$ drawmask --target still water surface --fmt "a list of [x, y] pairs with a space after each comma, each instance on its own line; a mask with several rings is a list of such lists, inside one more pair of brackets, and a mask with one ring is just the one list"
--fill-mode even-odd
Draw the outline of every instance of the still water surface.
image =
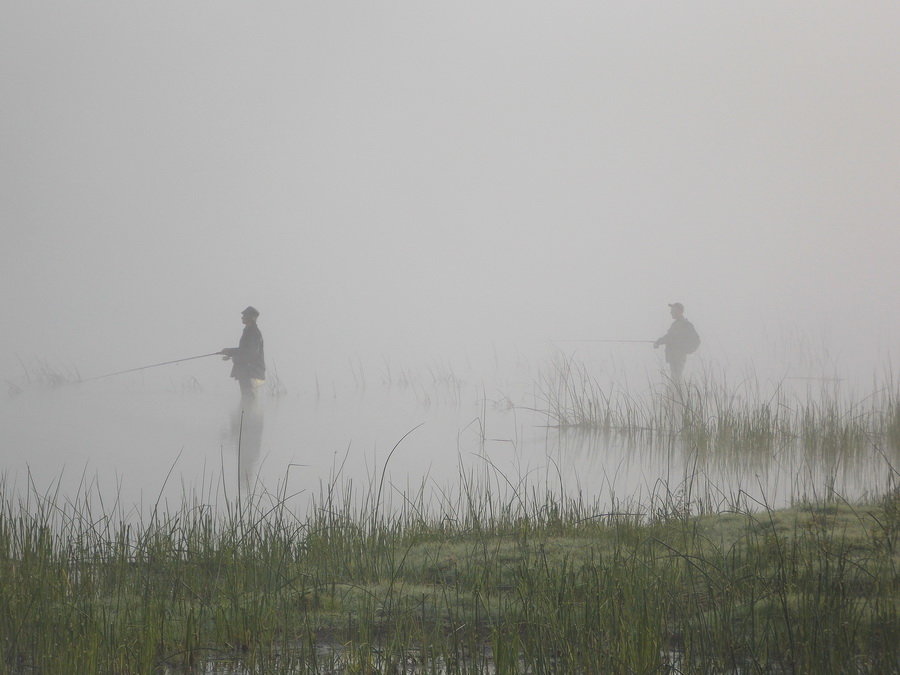
[[64, 502], [88, 497], [127, 514], [145, 515], [158, 503], [175, 510], [184, 500], [219, 505], [249, 491], [286, 495], [301, 513], [330, 481], [365, 492], [384, 479], [386, 505], [402, 503], [402, 497], [424, 492], [426, 503], [437, 503], [459, 489], [461, 478], [479, 477], [501, 500], [550, 493], [582, 501], [601, 511], [628, 508], [648, 509], [661, 500], [695, 502], [722, 507], [739, 502], [784, 506], [796, 498], [823, 498], [831, 490], [852, 500], [880, 491], [889, 460], [877, 443], [837, 457], [813, 456], [787, 446], [758, 451], [703, 452], [680, 435], [598, 433], [553, 428], [539, 376], [524, 368], [502, 376], [458, 375], [451, 370], [365, 376], [364, 370], [340, 383], [313, 378], [278, 390], [271, 382], [255, 417], [242, 410], [236, 385], [215, 366], [154, 370], [103, 380], [62, 385], [26, 387], [0, 404], [3, 451], [3, 496], [7, 499], [47, 493]]

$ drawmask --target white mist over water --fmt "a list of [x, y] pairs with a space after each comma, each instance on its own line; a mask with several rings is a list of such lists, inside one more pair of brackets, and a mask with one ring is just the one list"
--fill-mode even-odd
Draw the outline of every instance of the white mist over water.
[[[796, 500], [838, 494], [853, 501], [887, 489], [885, 470], [900, 459], [875, 439], [860, 449], [815, 453], [779, 444], [766, 453], [752, 447], [705, 450], [675, 428], [644, 433], [622, 433], [556, 428], [551, 412], [563, 363], [585, 370], [618, 409], [624, 400], [644, 407], [667, 392], [663, 369], [637, 371], [607, 358], [579, 360], [558, 352], [545, 362], [497, 361], [492, 379], [448, 364], [411, 368], [349, 364], [342, 378], [294, 383], [285, 377], [276, 396], [271, 388], [263, 395], [257, 418], [242, 410], [236, 384], [227, 378], [227, 365], [214, 360], [170, 366], [98, 381], [42, 387], [37, 383], [2, 402], [0, 419], [5, 449], [4, 496], [14, 499], [43, 496], [119, 509], [129, 517], [146, 517], [158, 504], [169, 510], [192, 504], [208, 504], [221, 509], [241, 496], [276, 500], [289, 495], [291, 506], [302, 514], [334, 484], [338, 495], [352, 489], [360, 506], [383, 484], [382, 509], [399, 509], [420, 495], [426, 507], [442, 513], [462, 505], [453, 500], [467, 484], [511, 505], [547, 494], [578, 500], [605, 513], [617, 509], [644, 510], [661, 501], [674, 499], [718, 508], [741, 504], [783, 506]], [[790, 389], [790, 405], [817, 404], [829, 390], [857, 395], [840, 382], [783, 381], [777, 390]], [[750, 407], [776, 392], [767, 382], [737, 381], [724, 392], [739, 406]], [[689, 386], [704, 386], [703, 361], [692, 359]], [[585, 382], [575, 377], [565, 391], [575, 391]]]
[[[471, 405], [534, 386], [535, 372], [554, 357], [553, 342], [590, 366], [591, 372], [641, 391], [659, 374], [661, 356], [644, 346], [561, 342], [599, 338], [654, 339], [669, 325], [667, 302], [682, 301], [704, 340], [697, 361], [730, 379], [840, 376], [864, 387], [899, 358], [896, 259], [900, 246], [900, 100], [900, 62], [895, 58], [900, 11], [896, 3], [769, 3], [729, 7], [711, 1], [673, 5], [622, 3], [393, 3], [251, 6], [230, 2], [159, 3], [143, 9], [100, 0], [86, 5], [19, 2], [5, 8], [0, 26], [0, 144], [1, 305], [7, 318], [0, 334], [0, 377], [17, 383], [42, 365], [88, 377], [233, 346], [240, 332], [239, 311], [249, 303], [259, 308], [270, 368], [300, 401], [265, 419], [272, 476], [297, 456], [387, 449], [424, 417], [401, 402], [383, 402], [375, 384], [385, 369], [424, 378], [451, 368], [465, 380]], [[176, 457], [189, 484], [227, 464], [233, 393], [221, 364], [202, 362], [158, 374], [3, 401], [5, 468], [20, 473], [25, 457], [50, 467], [96, 466], [156, 492]], [[412, 466], [454, 467], [456, 419], [421, 447]], [[364, 391], [376, 415], [351, 406], [343, 380]], [[314, 407], [331, 389], [336, 408]], [[193, 376], [202, 392], [181, 391]]]

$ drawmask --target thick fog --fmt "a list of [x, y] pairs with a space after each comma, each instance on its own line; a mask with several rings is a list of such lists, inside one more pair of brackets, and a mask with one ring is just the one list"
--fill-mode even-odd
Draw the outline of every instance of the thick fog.
[[900, 192], [900, 63], [896, 49], [900, 12], [897, 3], [512, 3], [217, 3], [5, 3], [0, 24], [2, 63], [2, 305], [6, 314], [0, 349], [6, 377], [34, 358], [77, 370], [84, 376], [212, 351], [237, 341], [241, 308], [256, 304], [269, 351], [286, 380], [353, 359], [437, 358], [483, 348], [541, 350], [550, 339], [655, 338], [668, 327], [667, 303], [680, 300], [703, 335], [707, 356], [765, 358], [775, 342], [790, 337], [840, 355], [896, 355]]

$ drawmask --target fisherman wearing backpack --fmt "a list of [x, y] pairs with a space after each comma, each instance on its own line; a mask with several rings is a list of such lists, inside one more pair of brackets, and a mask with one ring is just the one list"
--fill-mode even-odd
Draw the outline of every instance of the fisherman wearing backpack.
[[683, 370], [685, 366], [687, 355], [695, 352], [700, 344], [700, 339], [698, 334], [691, 322], [684, 318], [684, 307], [682, 303], [677, 302], [669, 304], [670, 312], [673, 322], [665, 335], [654, 341], [654, 349], [665, 344], [665, 355], [666, 361], [669, 365], [673, 382], [677, 384], [681, 383]]

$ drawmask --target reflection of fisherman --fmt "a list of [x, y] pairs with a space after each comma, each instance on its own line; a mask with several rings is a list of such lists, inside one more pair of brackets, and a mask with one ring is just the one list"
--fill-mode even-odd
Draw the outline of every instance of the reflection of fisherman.
[[230, 376], [238, 380], [243, 401], [250, 402], [255, 400], [257, 391], [262, 385], [265, 377], [264, 345], [262, 336], [256, 322], [260, 312], [250, 305], [242, 313], [242, 321], [245, 326], [237, 348], [226, 348], [221, 351], [226, 360], [230, 358], [234, 364]]
[[665, 358], [670, 367], [672, 380], [676, 383], [680, 383], [688, 354], [693, 353], [699, 347], [700, 339], [693, 325], [684, 316], [684, 306], [677, 302], [669, 305], [673, 322], [665, 335], [654, 341], [654, 348], [665, 344]]

